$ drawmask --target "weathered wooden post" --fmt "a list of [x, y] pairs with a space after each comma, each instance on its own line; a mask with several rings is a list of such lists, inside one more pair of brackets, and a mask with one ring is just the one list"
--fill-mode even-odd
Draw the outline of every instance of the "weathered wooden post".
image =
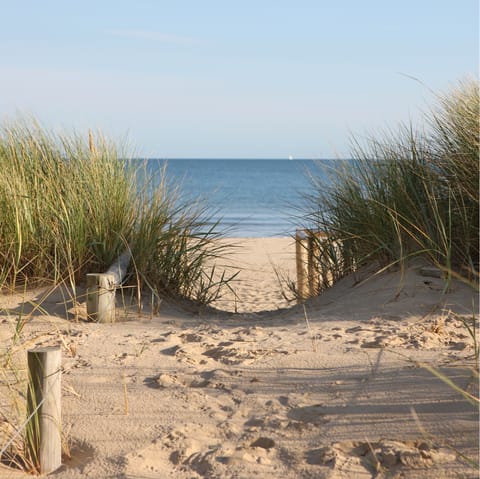
[[90, 319], [102, 323], [110, 323], [115, 322], [115, 289], [120, 286], [127, 273], [128, 267], [131, 259], [131, 255], [130, 251], [125, 251], [115, 260], [106, 273], [101, 274], [93, 273], [87, 274], [87, 314]]
[[307, 241], [307, 254], [308, 258], [307, 262], [308, 280], [308, 296], [310, 297], [315, 295], [318, 293], [320, 282], [320, 263], [319, 259], [320, 253], [320, 248], [319, 243], [320, 239], [320, 235], [309, 231]]
[[307, 238], [304, 230], [296, 230], [295, 240], [296, 246], [296, 260], [297, 282], [297, 290], [299, 299], [305, 299], [308, 295], [308, 278], [306, 270], [307, 261], [306, 263], [305, 258], [307, 248], [306, 242]]
[[113, 274], [103, 274], [91, 273], [87, 275], [87, 314], [88, 318], [101, 323], [113, 323], [115, 320], [115, 278]]
[[41, 474], [47, 474], [56, 470], [61, 466], [61, 434], [62, 430], [61, 417], [61, 351], [60, 346], [46, 347], [29, 350], [27, 355], [28, 361], [29, 383], [27, 398], [27, 417], [32, 416], [27, 427], [27, 445], [31, 457]]

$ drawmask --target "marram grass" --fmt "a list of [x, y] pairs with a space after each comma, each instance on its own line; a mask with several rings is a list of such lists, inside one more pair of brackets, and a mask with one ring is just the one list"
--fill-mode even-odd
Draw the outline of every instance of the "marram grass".
[[69, 282], [72, 286], [84, 280], [87, 272], [103, 272], [124, 249], [132, 250], [137, 285], [151, 289], [156, 295], [191, 300], [206, 305], [219, 296], [230, 279], [224, 274], [213, 274], [212, 260], [225, 253], [229, 246], [212, 241], [220, 236], [217, 226], [212, 227], [208, 211], [198, 202], [185, 202], [178, 187], [169, 183], [165, 170], [152, 177], [137, 167], [138, 163], [126, 160], [126, 153], [100, 135], [96, 135], [94, 146], [91, 138], [74, 135], [58, 135], [42, 128], [33, 120], [20, 120], [0, 128], [0, 283], [0, 287], [16, 288], [20, 284]]
[[457, 87], [446, 94], [437, 96], [437, 104], [426, 117], [426, 123], [422, 130], [417, 131], [411, 126], [401, 126], [396, 133], [371, 137], [363, 144], [353, 141], [352, 161], [346, 162], [330, 175], [331, 184], [326, 184], [312, 175], [315, 193], [308, 198], [307, 220], [313, 229], [328, 232], [331, 244], [341, 244], [342, 254], [336, 262], [339, 275], [346, 274], [362, 264], [376, 262], [382, 267], [403, 262], [418, 254], [446, 272], [449, 277], [455, 276], [474, 284], [478, 281], [479, 257], [479, 82], [471, 80], [459, 83]]
[[[355, 140], [351, 160], [330, 174], [331, 183], [326, 183], [312, 173], [314, 193], [308, 197], [305, 221], [311, 229], [327, 233], [320, 243], [317, 264], [330, 264], [335, 279], [353, 272], [361, 265], [377, 264], [380, 271], [393, 265], [402, 265], [415, 256], [421, 256], [443, 272], [448, 282], [452, 277], [463, 281], [478, 291], [479, 269], [479, 120], [479, 83], [476, 79], [460, 82], [447, 93], [436, 97], [436, 106], [426, 115], [424, 127], [418, 131], [411, 126], [402, 126], [393, 134], [371, 136], [364, 145]], [[478, 379], [478, 304], [472, 304], [472, 318], [464, 321], [465, 331], [472, 340], [474, 365], [471, 377]], [[460, 388], [436, 368], [426, 364], [416, 363], [444, 382], [455, 393], [460, 395], [478, 409], [479, 398]], [[478, 459], [465, 456], [450, 445], [461, 460], [479, 471]], [[339, 245], [340, 255], [331, 254], [335, 245]], [[329, 287], [332, 283], [322, 284], [320, 289]], [[417, 417], [420, 432], [424, 431]]]

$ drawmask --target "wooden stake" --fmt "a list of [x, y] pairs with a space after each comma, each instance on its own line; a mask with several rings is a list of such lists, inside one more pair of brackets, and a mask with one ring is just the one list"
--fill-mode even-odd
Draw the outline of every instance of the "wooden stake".
[[35, 462], [41, 474], [47, 474], [58, 469], [61, 465], [61, 351], [60, 346], [33, 349], [28, 351], [29, 387], [27, 397], [27, 409], [28, 417], [32, 416], [28, 426], [28, 436], [27, 446], [30, 451], [30, 456]]
[[87, 314], [90, 319], [102, 323], [113, 323], [115, 320], [115, 274], [102, 274], [92, 273], [87, 275]]
[[319, 255], [320, 257], [319, 237], [314, 233], [310, 232], [307, 239], [308, 245], [307, 250], [308, 258], [307, 262], [308, 280], [308, 296], [312, 297], [318, 294], [319, 287], [320, 283], [320, 268]]
[[297, 289], [298, 295], [300, 299], [305, 299], [308, 295], [308, 278], [306, 272], [306, 263], [305, 259], [306, 247], [306, 236], [304, 230], [296, 230], [295, 243], [296, 241], [296, 260], [297, 282]]

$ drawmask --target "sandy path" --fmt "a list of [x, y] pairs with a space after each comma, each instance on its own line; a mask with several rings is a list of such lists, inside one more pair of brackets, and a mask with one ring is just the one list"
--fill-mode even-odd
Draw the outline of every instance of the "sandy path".
[[248, 239], [230, 239], [235, 246], [226, 264], [235, 265], [228, 270], [240, 272], [232, 284], [234, 292], [226, 291], [222, 298], [215, 303], [215, 307], [222, 310], [241, 313], [271, 310], [287, 307], [291, 304], [284, 297], [292, 298], [285, 285], [281, 283], [280, 278], [287, 278], [294, 280], [296, 276], [295, 263], [295, 241], [290, 238], [252, 238]]
[[[34, 345], [63, 343], [63, 393], [64, 429], [69, 432], [72, 456], [55, 476], [60, 479], [93, 478], [285, 478], [371, 478], [375, 477], [430, 478], [477, 477], [477, 471], [461, 461], [459, 454], [478, 457], [478, 409], [416, 362], [429, 362], [461, 388], [477, 394], [479, 384], [472, 373], [472, 343], [461, 322], [471, 317], [471, 300], [477, 296], [463, 284], [452, 284], [448, 295], [442, 295], [440, 280], [422, 278], [414, 268], [400, 282], [398, 273], [390, 272], [354, 288], [352, 279], [344, 280], [321, 297], [290, 309], [250, 314], [207, 313], [195, 316], [166, 305], [153, 320], [149, 315], [110, 325], [74, 323], [58, 316], [37, 316], [25, 327], [24, 340], [32, 339]], [[12, 332], [15, 317], [4, 314], [0, 319], [0, 338], [7, 338]], [[265, 281], [263, 292], [252, 304], [274, 304]], [[252, 269], [254, 276], [246, 276], [241, 289], [245, 295], [261, 274]], [[27, 477], [6, 469], [0, 469], [0, 478]], [[265, 247], [263, 265], [271, 263], [265, 253], [273, 250]], [[15, 298], [3, 298], [14, 309]], [[54, 309], [55, 297], [49, 305]]]

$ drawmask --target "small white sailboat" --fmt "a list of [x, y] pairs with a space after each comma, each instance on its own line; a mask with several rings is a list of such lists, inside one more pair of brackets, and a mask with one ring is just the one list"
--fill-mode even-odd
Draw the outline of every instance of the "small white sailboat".
[[291, 160], [293, 160], [294, 159], [292, 155], [289, 155], [288, 159]]

